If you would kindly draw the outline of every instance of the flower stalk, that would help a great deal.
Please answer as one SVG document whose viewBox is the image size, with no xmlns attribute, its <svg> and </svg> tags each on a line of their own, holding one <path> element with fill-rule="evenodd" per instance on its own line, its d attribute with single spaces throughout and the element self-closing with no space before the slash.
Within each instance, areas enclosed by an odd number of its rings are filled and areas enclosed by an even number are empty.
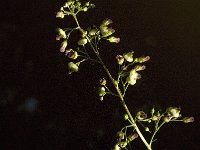
<svg viewBox="0 0 200 150">
<path fill-rule="evenodd" d="M 78 27 L 78 28 L 83 35 L 88 41 L 92 49 L 96 55 L 100 63 L 104 69 L 108 76 L 115 88 L 117 92 L 123 107 L 124 107 L 125 110 L 129 117 L 131 121 L 131 123 L 134 128 L 143 142 L 147 148 L 148 150 L 152 150 L 150 144 L 148 144 L 148 143 L 141 132 L 132 116 L 124 100 L 124 97 L 120 89 L 119 88 L 117 81 L 116 82 L 110 73 L 108 69 L 102 60 L 97 50 L 93 45 L 90 40 L 88 36 L 84 34 L 86 33 L 84 31 L 81 27 L 76 16 L 76 14 L 74 14 L 73 17 Z"/>
<path fill-rule="evenodd" d="M 141 64 L 151 59 L 149 56 L 142 56 L 137 58 L 133 57 L 135 56 L 133 51 L 125 53 L 122 55 L 117 55 L 116 59 L 119 66 L 118 76 L 116 80 L 115 80 L 107 67 L 101 57 L 99 51 L 98 45 L 100 40 L 105 40 L 111 43 L 119 43 L 121 39 L 112 35 L 115 31 L 113 28 L 109 27 L 113 20 L 108 19 L 104 20 L 100 26 L 100 28 L 93 26 L 85 30 L 81 26 L 77 18 L 77 14 L 82 11 L 84 12 L 91 8 L 95 6 L 89 2 L 83 4 L 77 0 L 68 0 L 63 6 L 57 14 L 56 17 L 62 19 L 67 15 L 71 15 L 76 23 L 76 28 L 57 29 L 58 35 L 55 40 L 64 40 L 61 44 L 60 52 L 64 53 L 69 59 L 73 60 L 68 63 L 69 74 L 79 71 L 79 65 L 85 61 L 89 60 L 97 63 L 101 65 L 106 73 L 108 77 L 115 89 L 115 92 L 109 90 L 109 89 L 106 85 L 106 81 L 103 77 L 100 81 L 100 85 L 98 93 L 101 101 L 103 100 L 105 95 L 108 94 L 118 97 L 126 113 L 124 119 L 128 121 L 129 125 L 125 126 L 120 132 L 118 143 L 114 146 L 114 150 L 120 150 L 126 148 L 127 144 L 130 146 L 130 142 L 139 136 L 142 141 L 148 150 L 152 150 L 152 145 L 154 141 L 155 136 L 160 129 L 165 123 L 174 122 L 180 122 L 189 123 L 194 121 L 194 117 L 184 117 L 183 119 L 179 119 L 181 116 L 180 112 L 180 108 L 176 107 L 171 107 L 167 108 L 165 112 L 160 114 L 160 111 L 155 112 L 154 107 L 151 111 L 151 117 L 148 117 L 144 111 L 140 110 L 134 118 L 131 113 L 124 99 L 127 89 L 131 85 L 135 85 L 137 80 L 141 78 L 141 76 L 138 72 L 143 70 L 147 67 Z M 77 43 L 79 47 L 72 49 L 68 47 L 71 44 L 68 41 L 70 34 L 75 30 L 79 30 L 81 34 L 82 39 L 79 39 Z M 139 125 L 144 128 L 144 132 L 145 131 L 152 135 L 149 142 L 147 140 L 144 136 L 139 128 Z M 91 52 L 95 54 L 95 58 L 91 57 L 85 46 L 86 44 L 90 46 Z M 132 127 L 135 133 L 131 133 L 128 137 L 126 132 L 128 127 Z M 152 132 L 148 125 L 152 122 L 155 122 L 154 132 Z M 123 129 L 127 129 L 124 132 Z"/>
</svg>

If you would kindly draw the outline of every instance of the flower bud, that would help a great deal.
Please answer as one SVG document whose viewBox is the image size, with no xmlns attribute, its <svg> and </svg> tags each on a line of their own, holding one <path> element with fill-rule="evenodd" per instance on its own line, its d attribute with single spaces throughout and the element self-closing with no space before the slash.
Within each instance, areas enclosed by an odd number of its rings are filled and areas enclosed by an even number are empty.
<svg viewBox="0 0 200 150">
<path fill-rule="evenodd" d="M 124 114 L 124 120 L 128 120 L 129 118 L 128 114 Z"/>
<path fill-rule="evenodd" d="M 64 8 L 69 7 L 68 2 L 64 2 L 66 3 L 63 5 Z"/>
<path fill-rule="evenodd" d="M 184 123 L 187 123 L 194 122 L 194 117 L 184 117 L 183 120 Z"/>
<path fill-rule="evenodd" d="M 115 30 L 111 28 L 109 28 L 106 26 L 100 26 L 100 30 L 102 35 L 102 37 L 107 37 L 111 35 L 115 32 Z"/>
<path fill-rule="evenodd" d="M 107 40 L 112 43 L 119 43 L 120 42 L 120 38 L 117 38 L 113 36 L 112 36 L 107 39 Z"/>
<path fill-rule="evenodd" d="M 150 131 L 148 127 L 145 127 L 145 131 L 148 132 Z"/>
<path fill-rule="evenodd" d="M 111 24 L 112 22 L 112 20 L 111 19 L 107 19 L 103 21 L 102 24 L 103 26 L 107 26 Z"/>
<path fill-rule="evenodd" d="M 78 41 L 78 45 L 85 45 L 87 43 L 87 39 L 83 38 Z"/>
<path fill-rule="evenodd" d="M 68 6 L 75 4 L 73 3 L 76 1 L 71 0 L 69 0 L 64 4 Z"/>
<path fill-rule="evenodd" d="M 124 61 L 124 57 L 121 55 L 117 55 L 116 58 L 119 65 L 122 65 Z"/>
<path fill-rule="evenodd" d="M 73 63 L 74 62 L 69 62 L 68 65 L 69 73 L 76 72 L 78 72 L 79 69 L 77 64 Z"/>
<path fill-rule="evenodd" d="M 64 40 L 61 44 L 60 52 L 65 52 L 65 48 L 66 49 L 68 42 L 67 44 L 67 40 Z"/>
<path fill-rule="evenodd" d="M 133 61 L 133 52 L 129 52 L 127 53 L 126 53 L 123 55 L 126 61 L 131 62 Z"/>
<path fill-rule="evenodd" d="M 85 6 L 89 6 L 90 4 L 90 2 L 86 2 L 85 5 Z"/>
<path fill-rule="evenodd" d="M 116 135 L 118 137 L 116 138 L 123 139 L 124 139 L 124 133 L 122 131 L 118 131 Z"/>
<path fill-rule="evenodd" d="M 98 92 L 98 93 L 100 97 L 104 96 L 106 94 L 105 89 L 103 86 L 101 87 L 99 87 Z"/>
<path fill-rule="evenodd" d="M 56 18 L 62 18 L 63 19 L 65 15 L 64 14 L 62 11 L 59 11 L 58 13 L 57 11 Z"/>
<path fill-rule="evenodd" d="M 154 115 L 153 117 L 152 115 L 152 120 L 155 121 L 157 121 L 159 118 L 158 117 Z"/>
<path fill-rule="evenodd" d="M 97 29 L 92 29 L 89 31 L 89 35 L 92 36 L 93 36 L 97 33 Z"/>
<path fill-rule="evenodd" d="M 106 81 L 103 77 L 101 80 L 100 78 L 100 84 L 104 86 L 106 85 Z"/>
<path fill-rule="evenodd" d="M 99 97 L 100 101 L 103 101 L 104 97 L 102 96 Z"/>
<path fill-rule="evenodd" d="M 67 36 L 66 35 L 65 31 L 59 28 L 57 28 L 58 36 L 57 35 L 56 40 L 60 40 L 61 38 L 66 39 Z"/>
<path fill-rule="evenodd" d="M 145 70 L 146 66 L 144 65 L 138 65 L 133 68 L 137 71 Z"/>
<path fill-rule="evenodd" d="M 84 7 L 83 10 L 85 13 L 88 9 L 88 7 Z"/>
<path fill-rule="evenodd" d="M 145 62 L 149 60 L 150 60 L 150 56 L 141 56 L 143 57 L 136 58 L 135 57 L 134 62 L 141 63 Z"/>
<path fill-rule="evenodd" d="M 78 0 L 75 5 L 76 7 L 80 7 L 81 5 L 81 4 Z"/>
<path fill-rule="evenodd" d="M 128 143 L 129 143 L 135 139 L 138 138 L 138 135 L 139 134 L 135 133 L 130 135 L 126 138 L 128 139 Z"/>
<path fill-rule="evenodd" d="M 96 6 L 94 4 L 90 4 L 89 6 L 90 8 L 94 8 Z"/>
<path fill-rule="evenodd" d="M 151 110 L 151 111 L 152 116 L 155 112 L 155 110 L 154 106 Z"/>
<path fill-rule="evenodd" d="M 119 146 L 122 148 L 125 148 L 127 146 L 127 142 L 125 141 L 123 142 L 119 142 Z"/>
</svg>

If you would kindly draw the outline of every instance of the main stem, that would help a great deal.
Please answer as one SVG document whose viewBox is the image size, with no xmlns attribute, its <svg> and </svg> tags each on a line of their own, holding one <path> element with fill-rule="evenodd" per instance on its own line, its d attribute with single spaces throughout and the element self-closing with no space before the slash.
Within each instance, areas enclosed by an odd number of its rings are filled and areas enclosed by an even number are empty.
<svg viewBox="0 0 200 150">
<path fill-rule="evenodd" d="M 119 89 L 117 81 L 114 80 L 108 69 L 104 63 L 103 62 L 98 52 L 93 45 L 87 35 L 85 35 L 85 33 L 83 29 L 81 27 L 77 19 L 76 15 L 73 15 L 74 18 L 81 33 L 84 34 L 88 41 L 91 47 L 99 60 L 100 63 L 103 67 L 110 79 L 116 90 L 118 94 L 122 104 L 131 121 L 133 126 L 141 139 L 147 148 L 148 150 L 152 150 L 150 145 L 147 142 L 143 135 L 139 129 L 128 108 L 125 102 L 122 94 L 120 89 Z"/>
</svg>

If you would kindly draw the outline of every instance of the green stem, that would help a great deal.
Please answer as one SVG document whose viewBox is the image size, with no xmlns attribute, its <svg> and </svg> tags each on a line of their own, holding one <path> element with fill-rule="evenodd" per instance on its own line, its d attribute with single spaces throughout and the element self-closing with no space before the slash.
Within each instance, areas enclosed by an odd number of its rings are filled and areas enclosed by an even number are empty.
<svg viewBox="0 0 200 150">
<path fill-rule="evenodd" d="M 141 139 L 147 148 L 148 150 L 152 150 L 151 147 L 151 145 L 149 145 L 141 132 L 132 116 L 124 100 L 121 90 L 119 89 L 117 81 L 115 81 L 109 71 L 106 66 L 103 62 L 99 54 L 97 49 L 95 49 L 95 48 L 91 42 L 88 36 L 84 34 L 86 33 L 84 31 L 81 27 L 77 19 L 76 14 L 73 15 L 73 16 L 80 31 L 86 38 L 88 41 L 92 49 L 96 55 L 100 63 L 103 67 L 111 81 L 115 88 L 118 94 L 122 104 L 131 121 L 133 126 Z"/>
<path fill-rule="evenodd" d="M 160 125 L 159 127 L 156 127 L 154 132 L 151 138 L 149 145 L 151 146 L 153 142 L 153 140 L 156 134 L 159 130 L 165 123 L 164 120 Z"/>
</svg>

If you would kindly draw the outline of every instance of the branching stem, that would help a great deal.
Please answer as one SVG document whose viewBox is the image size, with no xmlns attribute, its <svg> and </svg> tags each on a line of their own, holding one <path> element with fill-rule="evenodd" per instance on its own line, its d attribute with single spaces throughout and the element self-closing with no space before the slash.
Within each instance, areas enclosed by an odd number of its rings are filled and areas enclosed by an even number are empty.
<svg viewBox="0 0 200 150">
<path fill-rule="evenodd" d="M 115 80 L 114 79 L 110 73 L 108 69 L 102 60 L 99 54 L 97 47 L 94 46 L 87 35 L 86 35 L 84 30 L 81 27 L 77 19 L 76 14 L 72 14 L 73 17 L 80 31 L 87 40 L 89 43 L 92 49 L 96 55 L 100 63 L 104 69 L 111 81 L 115 88 L 123 106 L 130 119 L 131 123 L 134 128 L 145 145 L 148 150 L 152 150 L 151 147 L 150 143 L 149 145 L 148 143 L 141 132 L 132 116 L 124 100 L 123 94 L 122 93 L 118 85 L 118 82 Z"/>
</svg>

